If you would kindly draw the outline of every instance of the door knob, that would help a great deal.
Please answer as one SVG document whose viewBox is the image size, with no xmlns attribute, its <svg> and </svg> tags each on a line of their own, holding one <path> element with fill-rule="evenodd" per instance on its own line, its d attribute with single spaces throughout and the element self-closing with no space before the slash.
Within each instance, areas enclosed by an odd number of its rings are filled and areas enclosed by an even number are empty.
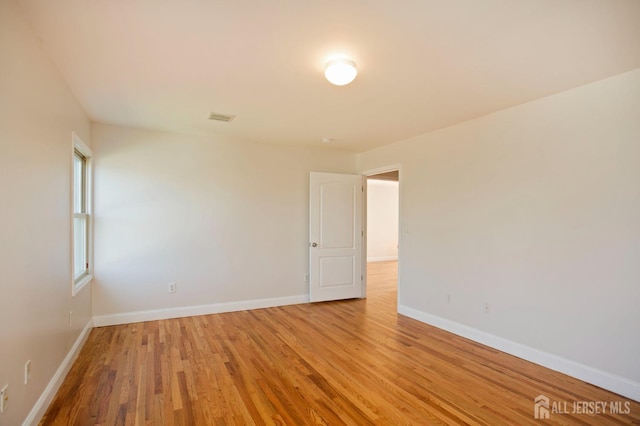
<svg viewBox="0 0 640 426">
<path fill-rule="evenodd" d="M 314 243 L 311 243 L 311 247 L 317 247 L 318 244 L 316 242 L 312 242 Z"/>
</svg>

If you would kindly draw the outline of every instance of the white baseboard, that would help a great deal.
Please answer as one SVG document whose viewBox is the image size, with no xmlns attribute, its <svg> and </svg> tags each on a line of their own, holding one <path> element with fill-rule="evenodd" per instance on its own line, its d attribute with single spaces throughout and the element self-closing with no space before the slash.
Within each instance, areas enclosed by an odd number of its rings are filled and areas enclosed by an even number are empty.
<svg viewBox="0 0 640 426">
<path fill-rule="evenodd" d="M 595 385 L 636 401 L 640 401 L 640 383 L 596 369 L 592 367 L 527 346 L 453 321 L 402 305 L 398 305 L 399 313 L 417 320 L 504 352 Z"/>
<path fill-rule="evenodd" d="M 398 256 L 396 255 L 394 256 L 372 257 L 367 257 L 367 262 L 374 262 L 391 261 L 398 260 Z"/>
<path fill-rule="evenodd" d="M 264 308 L 306 303 L 308 303 L 309 299 L 308 295 L 299 295 L 286 297 L 261 299 L 213 304 L 142 311 L 93 316 L 93 323 L 97 327 L 140 322 L 212 314 Z"/>
<path fill-rule="evenodd" d="M 28 426 L 37 425 L 45 413 L 62 383 L 66 377 L 70 369 L 77 357 L 81 349 L 86 341 L 93 326 L 93 321 L 90 319 L 83 329 L 59 367 L 25 420 L 24 419 L 23 426 Z"/>
</svg>

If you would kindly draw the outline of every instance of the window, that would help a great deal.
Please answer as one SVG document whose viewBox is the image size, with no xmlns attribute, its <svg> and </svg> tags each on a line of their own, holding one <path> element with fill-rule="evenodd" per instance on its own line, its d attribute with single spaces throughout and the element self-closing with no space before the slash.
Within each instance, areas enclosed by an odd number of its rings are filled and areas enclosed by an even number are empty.
<svg viewBox="0 0 640 426">
<path fill-rule="evenodd" d="M 92 279 L 92 261 L 91 256 L 92 252 L 91 195 L 91 151 L 74 132 L 73 137 L 73 250 L 73 291 L 74 295 Z"/>
</svg>

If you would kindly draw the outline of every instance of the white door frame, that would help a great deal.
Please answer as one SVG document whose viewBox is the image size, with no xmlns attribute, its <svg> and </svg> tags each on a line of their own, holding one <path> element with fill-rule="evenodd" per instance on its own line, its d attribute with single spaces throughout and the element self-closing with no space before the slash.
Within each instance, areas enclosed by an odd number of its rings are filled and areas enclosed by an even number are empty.
<svg viewBox="0 0 640 426">
<path fill-rule="evenodd" d="M 398 231 L 398 243 L 399 247 L 398 254 L 398 279 L 397 283 L 398 289 L 398 295 L 397 306 L 399 305 L 399 301 L 401 277 L 401 268 L 402 236 L 402 209 L 401 196 L 402 192 L 401 177 L 402 173 L 401 168 L 401 164 L 398 163 L 359 172 L 367 179 L 370 176 L 393 171 L 398 171 L 399 178 L 398 183 L 399 198 Z M 366 298 L 367 284 L 368 280 L 367 271 L 367 247 L 368 229 L 367 214 L 368 208 L 367 195 L 367 184 L 364 187 L 364 197 L 363 201 L 364 205 L 363 212 L 364 217 L 363 220 L 364 231 L 363 246 L 363 275 L 362 298 Z"/>
</svg>

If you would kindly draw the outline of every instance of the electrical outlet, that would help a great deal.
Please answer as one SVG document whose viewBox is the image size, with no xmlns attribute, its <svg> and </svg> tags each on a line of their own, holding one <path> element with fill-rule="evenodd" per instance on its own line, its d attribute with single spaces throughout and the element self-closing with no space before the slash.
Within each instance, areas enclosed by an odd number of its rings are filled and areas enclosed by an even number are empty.
<svg viewBox="0 0 640 426">
<path fill-rule="evenodd" d="M 0 391 L 0 414 L 4 414 L 7 409 L 8 399 L 9 399 L 8 392 L 8 385 L 5 385 Z"/>
<path fill-rule="evenodd" d="M 168 286 L 168 292 L 171 293 L 176 293 L 177 289 L 177 285 L 176 282 L 170 282 Z"/>
<path fill-rule="evenodd" d="M 305 274 L 304 279 L 305 282 L 309 282 L 309 274 Z"/>
<path fill-rule="evenodd" d="M 31 360 L 29 360 L 25 363 L 24 379 L 24 383 L 26 386 L 29 382 L 31 375 Z"/>
<path fill-rule="evenodd" d="M 490 312 L 490 307 L 489 303 L 484 303 L 483 305 L 483 309 L 485 314 L 489 314 Z"/>
</svg>

